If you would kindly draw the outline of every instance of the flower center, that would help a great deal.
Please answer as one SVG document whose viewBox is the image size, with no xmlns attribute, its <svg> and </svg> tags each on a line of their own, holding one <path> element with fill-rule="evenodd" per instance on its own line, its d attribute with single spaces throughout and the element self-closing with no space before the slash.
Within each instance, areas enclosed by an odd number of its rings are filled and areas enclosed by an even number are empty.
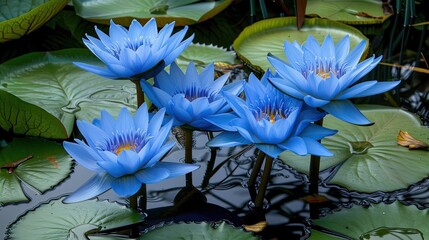
<svg viewBox="0 0 429 240">
<path fill-rule="evenodd" d="M 125 150 L 130 150 L 138 152 L 142 149 L 151 137 L 145 132 L 140 129 L 135 130 L 130 130 L 122 132 L 113 132 L 110 138 L 105 142 L 99 144 L 98 149 L 105 151 L 109 151 L 118 155 Z"/>
<path fill-rule="evenodd" d="M 329 78 L 331 74 L 329 73 L 331 72 L 326 72 L 322 70 L 323 71 L 320 71 L 316 74 L 319 76 L 323 78 L 324 79 L 328 78 L 328 76 Z"/>
<path fill-rule="evenodd" d="M 140 46 L 145 45 L 151 47 L 152 45 L 152 39 L 145 36 L 139 36 L 138 38 L 134 39 L 127 38 L 122 42 L 116 42 L 111 45 L 108 49 L 113 56 L 119 60 L 119 57 L 122 50 L 126 48 L 131 49 L 134 51 L 138 51 L 137 50 Z"/>
<path fill-rule="evenodd" d="M 252 111 L 255 117 L 258 121 L 265 119 L 269 121 L 270 123 L 274 124 L 277 120 L 282 119 L 286 119 L 289 115 L 291 112 L 295 110 L 295 107 L 291 106 L 287 106 L 290 104 L 285 104 L 284 98 L 280 98 L 276 96 L 272 99 L 268 97 L 264 99 L 260 99 L 256 107 L 253 108 Z"/>
<path fill-rule="evenodd" d="M 192 102 L 194 100 L 201 97 L 206 97 L 210 100 L 208 101 L 211 102 L 213 98 L 214 94 L 210 91 L 212 90 L 208 88 L 203 89 L 193 84 L 192 86 L 187 88 L 183 91 L 180 91 L 175 94 L 177 94 L 181 93 L 185 95 L 185 98 Z"/>
<path fill-rule="evenodd" d="M 132 143 L 128 143 L 128 144 L 121 145 L 114 151 L 116 155 L 118 155 L 124 150 L 131 150 L 135 151 L 136 150 L 136 146 Z"/>
</svg>

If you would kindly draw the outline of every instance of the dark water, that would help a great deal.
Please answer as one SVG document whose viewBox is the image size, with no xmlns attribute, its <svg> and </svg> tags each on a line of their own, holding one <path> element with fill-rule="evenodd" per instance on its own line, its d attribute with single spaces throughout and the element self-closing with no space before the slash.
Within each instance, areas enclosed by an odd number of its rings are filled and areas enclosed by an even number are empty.
<svg viewBox="0 0 429 240">
<path fill-rule="evenodd" d="M 260 235 L 265 239 L 304 239 L 309 236 L 310 222 L 310 216 L 322 215 L 341 207 L 348 207 L 357 204 L 365 206 L 372 203 L 400 201 L 406 204 L 414 204 L 421 208 L 429 208 L 429 181 L 425 180 L 404 190 L 391 193 L 376 192 L 369 194 L 362 194 L 348 191 L 337 186 L 320 186 L 320 193 L 330 201 L 311 206 L 303 200 L 308 192 L 308 182 L 307 177 L 296 172 L 283 164 L 278 160 L 274 162 L 265 203 L 265 211 L 263 215 L 254 212 L 247 187 L 247 183 L 255 158 L 255 148 L 250 147 L 244 148 L 240 147 L 221 150 L 217 152 L 217 158 L 214 166 L 221 166 L 217 172 L 212 176 L 207 186 L 201 189 L 210 156 L 210 149 L 204 146 L 208 137 L 203 133 L 197 133 L 193 154 L 195 161 L 202 167 L 193 173 L 193 183 L 207 197 L 207 203 L 193 204 L 189 207 L 181 207 L 182 211 L 174 216 L 160 216 L 161 214 L 169 211 L 178 192 L 185 185 L 185 177 L 180 177 L 168 180 L 158 184 L 148 185 L 148 224 L 157 224 L 163 221 L 197 221 L 226 219 L 234 225 L 253 224 L 263 220 L 267 221 L 268 225 Z M 92 176 L 91 172 L 77 165 L 73 174 L 56 188 L 42 195 L 24 186 L 25 191 L 32 200 L 28 203 L 4 206 L 0 208 L 0 239 L 4 238 L 8 226 L 15 221 L 19 216 L 43 203 L 73 191 Z M 167 157 L 166 161 L 184 161 L 184 151 L 179 144 Z M 118 198 L 113 192 L 109 191 L 98 198 L 126 203 L 126 199 Z M 335 169 L 329 169 L 321 173 L 322 177 L 330 171 L 335 171 Z"/>
</svg>

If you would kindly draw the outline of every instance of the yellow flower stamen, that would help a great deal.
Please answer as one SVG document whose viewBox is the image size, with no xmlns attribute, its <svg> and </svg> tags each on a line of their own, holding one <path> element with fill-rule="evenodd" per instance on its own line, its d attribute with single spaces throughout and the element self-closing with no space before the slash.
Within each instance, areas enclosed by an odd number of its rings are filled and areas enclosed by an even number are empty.
<svg viewBox="0 0 429 240">
<path fill-rule="evenodd" d="M 316 74 L 319 76 L 323 78 L 324 79 L 328 78 L 328 76 L 329 78 L 331 74 L 329 73 L 331 72 L 320 71 Z"/>
<path fill-rule="evenodd" d="M 118 155 L 124 150 L 134 150 L 134 151 L 136 150 L 136 146 L 134 144 L 130 143 L 122 145 L 121 145 L 115 150 L 115 154 Z"/>
</svg>

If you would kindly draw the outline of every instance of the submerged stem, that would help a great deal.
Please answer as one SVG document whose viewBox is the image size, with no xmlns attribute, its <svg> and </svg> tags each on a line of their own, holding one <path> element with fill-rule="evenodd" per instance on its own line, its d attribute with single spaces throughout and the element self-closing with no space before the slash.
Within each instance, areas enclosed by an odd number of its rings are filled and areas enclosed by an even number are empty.
<svg viewBox="0 0 429 240">
<path fill-rule="evenodd" d="M 138 192 L 130 197 L 129 199 L 130 203 L 130 208 L 138 212 L 141 212 L 146 211 L 147 207 L 147 197 L 146 184 L 142 184 Z M 140 233 L 138 226 L 133 226 L 130 231 L 130 237 L 135 238 L 139 237 Z"/>
<path fill-rule="evenodd" d="M 255 202 L 255 208 L 261 208 L 263 204 L 263 202 L 265 195 L 268 183 L 270 178 L 273 160 L 273 157 L 266 155 L 265 160 L 265 164 L 261 182 L 259 187 Z"/>
<path fill-rule="evenodd" d="M 317 195 L 319 192 L 318 186 L 319 182 L 320 159 L 320 156 L 311 155 L 310 164 L 309 174 L 310 180 L 310 187 L 309 189 L 310 195 Z M 323 126 L 323 118 L 315 122 L 316 125 Z M 318 140 L 319 142 L 321 141 L 319 140 Z"/>
<path fill-rule="evenodd" d="M 141 106 L 144 102 L 144 93 L 141 87 L 140 80 L 132 80 L 132 81 L 136 86 L 137 103 L 137 108 Z"/>
<path fill-rule="evenodd" d="M 248 181 L 248 188 L 250 196 L 252 201 L 255 201 L 256 195 L 256 185 L 255 187 L 257 177 L 262 166 L 263 160 L 264 160 L 266 155 L 264 152 L 261 151 L 260 150 L 256 161 L 254 166 L 253 167 L 251 174 Z"/>
<path fill-rule="evenodd" d="M 193 145 L 193 131 L 192 129 L 184 128 L 183 129 L 185 133 L 185 163 L 191 164 L 192 163 L 193 163 L 192 151 Z M 190 189 L 193 188 L 192 173 L 192 172 L 186 174 L 186 188 Z"/>
</svg>

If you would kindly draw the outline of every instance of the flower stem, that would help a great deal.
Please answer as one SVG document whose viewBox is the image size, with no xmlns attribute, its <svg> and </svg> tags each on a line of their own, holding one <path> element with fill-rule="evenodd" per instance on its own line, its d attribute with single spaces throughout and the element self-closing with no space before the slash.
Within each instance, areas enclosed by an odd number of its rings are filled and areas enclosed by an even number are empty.
<svg viewBox="0 0 429 240">
<path fill-rule="evenodd" d="M 130 203 L 130 208 L 138 212 L 142 212 L 146 210 L 147 208 L 147 203 L 146 188 L 146 184 L 142 184 L 142 185 L 138 192 L 130 197 L 129 199 Z M 133 226 L 130 231 L 130 237 L 135 238 L 139 237 L 140 233 L 138 226 Z"/>
<path fill-rule="evenodd" d="M 143 91 L 141 87 L 140 80 L 132 80 L 132 81 L 136 86 L 137 102 L 137 108 L 141 106 L 144 102 L 144 95 Z"/>
<path fill-rule="evenodd" d="M 187 164 L 193 163 L 192 153 L 193 143 L 193 131 L 192 129 L 184 128 L 183 129 L 185 133 L 185 163 L 189 163 Z M 186 188 L 188 189 L 192 189 L 193 187 L 192 174 L 191 172 L 186 174 Z"/>
<path fill-rule="evenodd" d="M 208 163 L 207 164 L 206 172 L 205 172 L 203 180 L 201 186 L 202 189 L 204 189 L 208 186 L 210 178 L 212 177 L 214 165 L 216 160 L 218 147 L 210 147 L 210 159 Z M 209 140 L 213 138 L 213 133 L 211 132 L 206 133 L 208 134 Z"/>
<path fill-rule="evenodd" d="M 255 208 L 261 208 L 263 204 L 263 202 L 265 195 L 268 183 L 270 178 L 273 160 L 274 159 L 270 156 L 266 155 L 265 160 L 265 164 L 261 182 L 259 187 L 255 202 Z"/>
<path fill-rule="evenodd" d="M 264 152 L 261 151 L 260 150 L 256 161 L 254 166 L 253 167 L 251 174 L 248 181 L 248 188 L 250 196 L 252 201 L 255 201 L 256 195 L 256 185 L 255 187 L 257 177 L 261 168 L 263 161 L 264 160 L 266 155 Z"/>
<path fill-rule="evenodd" d="M 319 182 L 320 159 L 320 156 L 311 155 L 310 162 L 310 167 L 309 171 L 310 183 L 309 191 L 310 195 L 317 195 L 319 194 L 319 190 L 318 186 Z M 323 126 L 323 118 L 322 118 L 314 123 L 317 125 L 322 126 Z"/>
</svg>

